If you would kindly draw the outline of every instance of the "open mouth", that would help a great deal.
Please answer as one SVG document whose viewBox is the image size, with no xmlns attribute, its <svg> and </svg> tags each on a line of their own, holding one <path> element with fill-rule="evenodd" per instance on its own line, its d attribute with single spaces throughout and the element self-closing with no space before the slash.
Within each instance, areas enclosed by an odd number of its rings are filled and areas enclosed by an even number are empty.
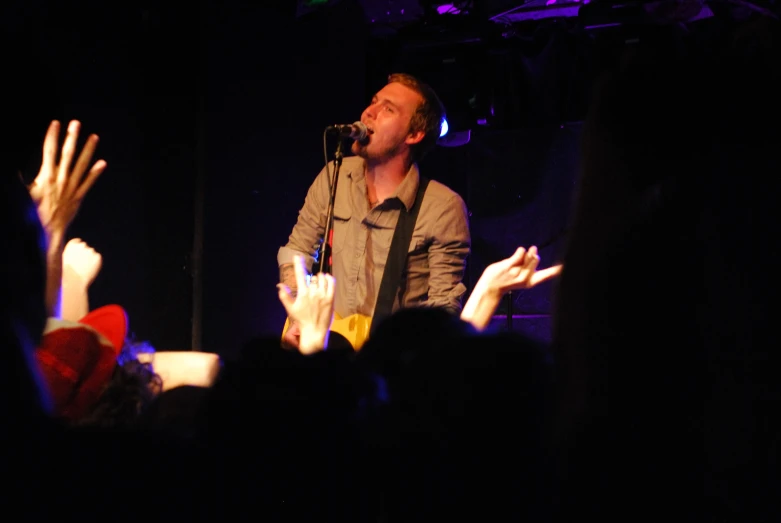
<svg viewBox="0 0 781 523">
<path fill-rule="evenodd" d="M 361 140 L 358 142 L 362 145 L 367 145 L 370 139 L 371 135 L 375 134 L 374 133 L 374 129 L 371 127 L 367 125 L 366 127 L 367 131 L 367 134 L 365 138 Z"/>
</svg>

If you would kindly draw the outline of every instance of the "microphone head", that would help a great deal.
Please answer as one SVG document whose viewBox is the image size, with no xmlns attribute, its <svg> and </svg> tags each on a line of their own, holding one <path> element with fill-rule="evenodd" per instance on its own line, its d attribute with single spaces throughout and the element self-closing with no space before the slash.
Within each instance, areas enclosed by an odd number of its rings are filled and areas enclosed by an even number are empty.
<svg viewBox="0 0 781 523">
<path fill-rule="evenodd" d="M 354 132 L 353 132 L 351 137 L 357 141 L 364 141 L 368 136 L 369 132 L 367 126 L 359 121 L 353 123 Z"/>
<path fill-rule="evenodd" d="M 358 141 L 366 141 L 370 133 L 368 127 L 360 121 L 357 121 L 351 124 L 340 124 L 328 126 L 325 131 L 333 131 L 338 133 L 342 136 Z"/>
</svg>

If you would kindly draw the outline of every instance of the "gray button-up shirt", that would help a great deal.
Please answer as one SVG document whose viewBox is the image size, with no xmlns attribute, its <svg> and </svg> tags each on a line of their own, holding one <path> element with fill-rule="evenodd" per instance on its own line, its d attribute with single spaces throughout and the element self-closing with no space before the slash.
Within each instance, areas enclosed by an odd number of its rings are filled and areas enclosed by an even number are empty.
<svg viewBox="0 0 781 523">
<path fill-rule="evenodd" d="M 405 178 L 392 196 L 373 208 L 369 206 L 365 176 L 365 161 L 358 157 L 344 157 L 340 171 L 334 210 L 332 273 L 336 281 L 335 312 L 343 317 L 356 313 L 372 316 L 401 206 L 408 210 L 413 206 L 420 180 L 418 168 L 413 164 Z M 393 309 L 416 306 L 442 306 L 459 313 L 466 288 L 462 282 L 471 240 L 465 203 L 459 195 L 441 183 L 431 180 L 425 193 L 408 250 L 406 277 L 402 279 L 403 292 L 401 302 L 397 299 Z M 324 168 L 312 184 L 286 246 L 279 248 L 278 265 L 292 263 L 293 254 L 303 254 L 310 272 L 324 234 L 327 209 L 330 191 L 328 174 Z M 334 167 L 332 162 L 329 169 L 332 176 Z"/>
</svg>

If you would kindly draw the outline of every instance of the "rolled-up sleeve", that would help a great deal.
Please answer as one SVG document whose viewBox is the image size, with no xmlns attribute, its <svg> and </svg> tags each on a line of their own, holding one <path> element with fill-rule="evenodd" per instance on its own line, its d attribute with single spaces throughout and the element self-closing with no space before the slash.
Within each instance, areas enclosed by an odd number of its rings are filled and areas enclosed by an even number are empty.
<svg viewBox="0 0 781 523">
<path fill-rule="evenodd" d="M 327 170 L 323 168 L 309 189 L 303 206 L 299 212 L 297 221 L 289 237 L 288 243 L 279 249 L 277 258 L 279 266 L 293 262 L 293 256 L 297 254 L 305 257 L 307 269 L 311 272 L 319 248 L 321 243 L 325 228 L 327 205 L 330 192 L 330 183 Z M 330 172 L 333 173 L 333 165 L 330 165 Z"/>
<path fill-rule="evenodd" d="M 429 276 L 427 300 L 420 305 L 431 307 L 442 307 L 454 313 L 460 313 L 466 288 L 462 281 L 465 273 L 467 259 L 471 246 L 471 239 L 468 221 L 468 215 L 465 203 L 459 195 L 454 194 L 447 204 L 442 206 L 442 212 L 434 222 L 428 254 Z"/>
</svg>

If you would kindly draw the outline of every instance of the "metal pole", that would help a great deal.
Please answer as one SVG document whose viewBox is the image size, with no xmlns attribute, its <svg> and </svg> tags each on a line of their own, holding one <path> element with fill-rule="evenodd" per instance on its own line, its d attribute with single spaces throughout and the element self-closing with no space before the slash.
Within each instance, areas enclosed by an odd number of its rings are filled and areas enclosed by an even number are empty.
<svg viewBox="0 0 781 523">
<path fill-rule="evenodd" d="M 194 218 L 194 226 L 192 256 L 191 264 L 192 270 L 192 319 L 191 350 L 196 351 L 202 351 L 203 288 L 203 260 L 204 204 L 206 178 L 207 174 L 206 161 L 206 74 L 208 54 L 206 48 L 207 37 L 204 25 L 207 19 L 207 0 L 200 0 L 199 5 L 199 24 L 196 36 L 198 40 L 198 62 L 196 76 L 196 100 L 197 98 L 195 161 L 195 181 L 193 206 Z"/>
</svg>

